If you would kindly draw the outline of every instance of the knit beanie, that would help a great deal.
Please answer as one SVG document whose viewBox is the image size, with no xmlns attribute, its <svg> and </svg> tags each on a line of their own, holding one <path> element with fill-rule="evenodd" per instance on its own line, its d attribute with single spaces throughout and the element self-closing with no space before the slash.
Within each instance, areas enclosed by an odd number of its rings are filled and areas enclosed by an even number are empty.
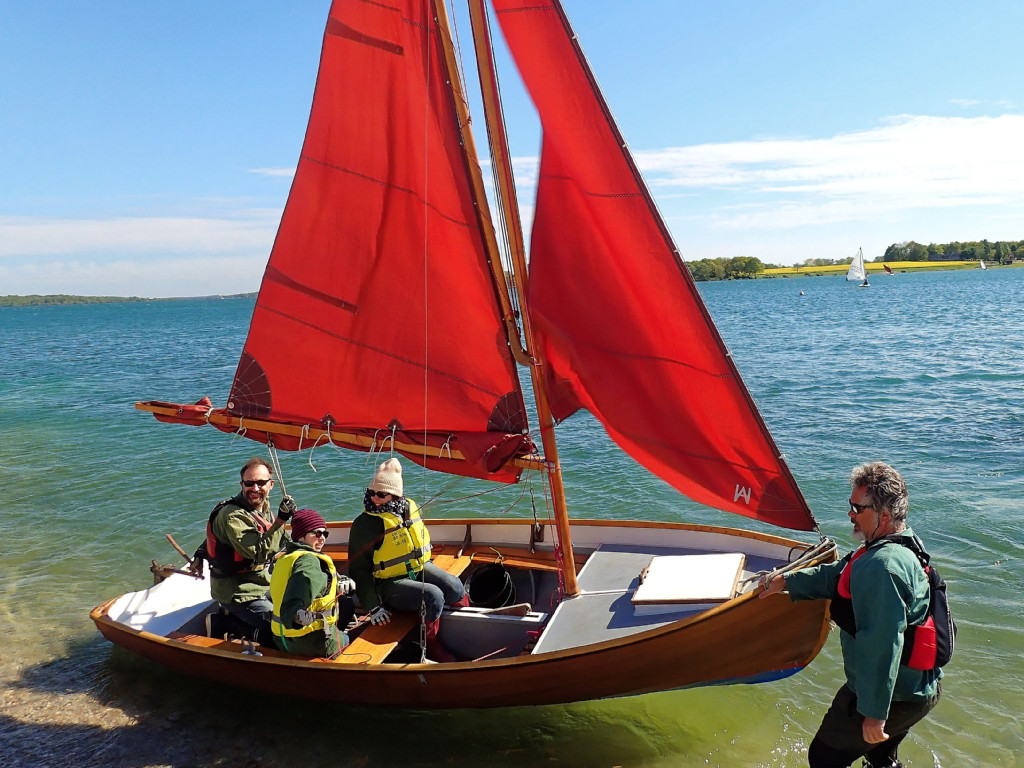
<svg viewBox="0 0 1024 768">
<path fill-rule="evenodd" d="M 383 462 L 377 469 L 373 479 L 368 486 L 369 490 L 389 493 L 398 497 L 403 496 L 403 487 L 402 468 L 398 458 L 392 458 Z"/>
<path fill-rule="evenodd" d="M 300 509 L 295 512 L 291 522 L 291 537 L 293 541 L 298 541 L 311 531 L 326 527 L 326 523 L 323 517 L 317 512 L 311 509 Z"/>
</svg>

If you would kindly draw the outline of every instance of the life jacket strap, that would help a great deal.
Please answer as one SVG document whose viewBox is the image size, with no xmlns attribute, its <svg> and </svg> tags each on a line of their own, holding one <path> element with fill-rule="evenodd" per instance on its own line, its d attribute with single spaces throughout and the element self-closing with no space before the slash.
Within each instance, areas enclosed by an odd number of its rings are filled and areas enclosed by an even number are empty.
<svg viewBox="0 0 1024 768">
<path fill-rule="evenodd" d="M 380 572 L 397 565 L 420 559 L 431 551 L 432 546 L 428 544 L 424 546 L 413 550 L 406 555 L 381 562 L 375 565 L 373 569 L 374 574 Z"/>
</svg>

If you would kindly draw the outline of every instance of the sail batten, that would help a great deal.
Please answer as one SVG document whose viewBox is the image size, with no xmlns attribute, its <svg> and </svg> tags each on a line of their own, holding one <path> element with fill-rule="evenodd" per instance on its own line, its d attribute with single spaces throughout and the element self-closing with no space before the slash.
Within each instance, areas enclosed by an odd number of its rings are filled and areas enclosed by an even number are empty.
<svg viewBox="0 0 1024 768">
<path fill-rule="evenodd" d="M 493 0 L 496 15 L 520 73 L 538 111 L 543 131 L 540 169 L 530 252 L 528 310 L 535 330 L 534 339 L 544 360 L 552 410 L 559 421 L 584 408 L 595 415 L 615 442 L 648 469 L 698 502 L 783 526 L 806 530 L 815 527 L 809 510 L 736 369 L 678 253 L 607 106 L 561 6 L 554 0 Z"/>
</svg>

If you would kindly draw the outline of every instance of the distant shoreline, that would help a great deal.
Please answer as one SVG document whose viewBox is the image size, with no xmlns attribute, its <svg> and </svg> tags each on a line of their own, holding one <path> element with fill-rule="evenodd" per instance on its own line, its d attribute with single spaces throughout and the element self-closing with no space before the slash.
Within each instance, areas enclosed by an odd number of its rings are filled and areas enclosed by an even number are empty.
<svg viewBox="0 0 1024 768">
<path fill-rule="evenodd" d="M 218 295 L 183 297 L 148 298 L 135 296 L 127 297 L 71 295 L 62 294 L 48 295 L 12 295 L 0 296 L 0 307 L 31 306 L 52 306 L 100 304 L 141 303 L 214 299 L 253 298 L 257 296 L 256 292 L 225 295 Z"/>
<path fill-rule="evenodd" d="M 253 298 L 257 296 L 256 292 L 236 294 L 162 298 L 68 295 L 64 294 L 44 295 L 12 295 L 0 296 L 0 307 L 29 306 L 50 306 L 157 302 L 216 299 Z M 845 275 L 849 268 L 848 264 L 822 266 L 798 266 L 766 269 L 755 278 L 765 279 L 838 275 Z M 888 266 L 896 273 L 974 269 L 978 269 L 978 261 L 935 262 L 919 261 L 889 262 Z M 880 262 L 870 262 L 865 265 L 870 274 L 883 273 L 884 265 Z M 1024 261 L 1016 261 L 1008 265 L 988 264 L 988 269 L 999 269 L 1007 267 L 1024 267 Z"/>
<path fill-rule="evenodd" d="M 864 265 L 869 274 L 883 273 L 886 263 L 894 273 L 909 273 L 913 272 L 979 269 L 978 260 L 970 261 L 926 261 L 878 262 L 868 262 Z M 767 268 L 757 275 L 757 279 L 814 276 L 845 275 L 849 269 L 849 263 L 823 266 L 798 266 L 778 268 Z M 1016 261 L 1008 265 L 1001 265 L 993 263 L 986 263 L 987 269 L 995 269 L 1024 266 L 1024 261 Z"/>
</svg>

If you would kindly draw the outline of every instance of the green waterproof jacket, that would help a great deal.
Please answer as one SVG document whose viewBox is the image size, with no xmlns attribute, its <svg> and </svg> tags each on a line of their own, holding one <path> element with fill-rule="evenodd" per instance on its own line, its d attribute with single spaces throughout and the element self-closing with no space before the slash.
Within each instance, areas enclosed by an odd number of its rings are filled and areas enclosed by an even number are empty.
<svg viewBox="0 0 1024 768">
<path fill-rule="evenodd" d="M 908 626 L 922 622 L 927 615 L 930 597 L 927 576 L 914 553 L 897 543 L 887 542 L 870 549 L 852 563 L 850 579 L 850 588 L 857 628 L 855 636 L 841 629 L 841 645 L 847 684 L 857 696 L 857 710 L 866 717 L 887 719 L 890 702 L 922 700 L 935 695 L 942 670 L 918 671 L 900 664 L 905 632 Z M 786 574 L 786 586 L 792 600 L 829 599 L 835 594 L 841 573 L 846 564 L 845 560 Z M 902 533 L 912 535 L 909 526 Z"/>
<path fill-rule="evenodd" d="M 323 596 L 327 589 L 329 580 L 322 567 L 322 561 L 317 557 L 301 556 L 295 561 L 285 591 L 280 612 L 282 623 L 291 625 L 298 610 L 307 609 L 312 603 L 314 598 Z M 347 644 L 347 639 L 340 629 L 332 625 L 326 632 L 318 631 L 297 637 L 282 638 L 275 635 L 274 642 L 279 648 L 291 653 L 316 657 L 329 657 L 337 653 L 342 645 Z M 297 550 L 315 553 L 313 548 L 301 543 L 287 541 L 284 553 L 289 554 Z"/>
<path fill-rule="evenodd" d="M 282 548 L 285 533 L 283 525 L 273 514 L 266 502 L 258 514 L 268 521 L 273 521 L 269 529 L 261 533 L 254 517 L 255 512 L 250 510 L 244 497 L 240 494 L 223 507 L 214 518 L 211 525 L 213 535 L 220 541 L 231 545 L 241 556 L 265 566 L 251 572 L 234 575 L 211 576 L 211 596 L 222 604 L 237 603 L 246 603 L 266 595 L 269 589 L 270 575 L 268 565 Z"/>
</svg>

